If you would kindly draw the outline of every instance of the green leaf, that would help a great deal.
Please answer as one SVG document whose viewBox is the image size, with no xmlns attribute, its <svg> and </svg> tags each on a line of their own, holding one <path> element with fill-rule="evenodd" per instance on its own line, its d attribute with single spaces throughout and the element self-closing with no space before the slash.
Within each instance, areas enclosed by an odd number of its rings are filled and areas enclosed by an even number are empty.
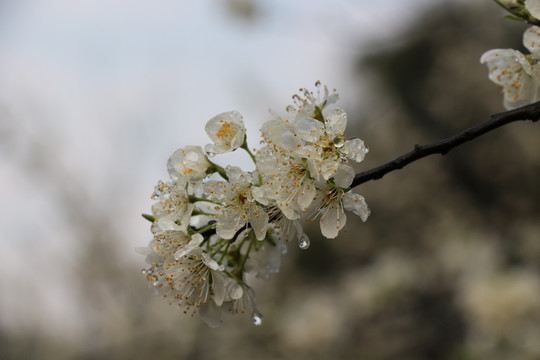
<svg viewBox="0 0 540 360">
<path fill-rule="evenodd" d="M 526 20 L 524 19 L 514 15 L 507 15 L 503 17 L 505 19 L 517 21 L 522 22 Z"/>
<path fill-rule="evenodd" d="M 153 223 L 156 219 L 152 215 L 146 214 L 141 214 L 143 218 L 144 218 L 149 221 Z"/>
</svg>

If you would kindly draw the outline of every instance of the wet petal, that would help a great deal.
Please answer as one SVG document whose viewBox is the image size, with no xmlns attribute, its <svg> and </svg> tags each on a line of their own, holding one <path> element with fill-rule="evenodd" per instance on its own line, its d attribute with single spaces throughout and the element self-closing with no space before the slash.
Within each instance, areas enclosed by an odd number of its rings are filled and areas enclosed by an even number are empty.
<svg viewBox="0 0 540 360">
<path fill-rule="evenodd" d="M 325 124 L 327 132 L 328 132 L 334 136 L 342 135 L 344 133 L 347 123 L 347 113 L 342 109 L 338 108 L 333 110 L 325 116 Z"/>
<path fill-rule="evenodd" d="M 365 197 L 351 191 L 346 193 L 343 202 L 345 209 L 352 212 L 357 215 L 365 222 L 370 214 L 370 211 L 364 198 Z"/>
</svg>

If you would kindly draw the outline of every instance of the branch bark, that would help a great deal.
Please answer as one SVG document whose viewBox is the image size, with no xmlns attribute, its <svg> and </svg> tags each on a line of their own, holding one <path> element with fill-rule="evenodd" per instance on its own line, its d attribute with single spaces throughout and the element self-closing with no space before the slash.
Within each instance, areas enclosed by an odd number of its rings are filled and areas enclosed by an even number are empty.
<svg viewBox="0 0 540 360">
<path fill-rule="evenodd" d="M 512 122 L 529 120 L 536 123 L 540 118 L 540 102 L 536 102 L 522 107 L 505 112 L 494 114 L 487 120 L 462 131 L 452 136 L 430 144 L 422 145 L 415 145 L 414 149 L 390 161 L 369 170 L 362 172 L 356 174 L 351 187 L 355 187 L 368 181 L 380 179 L 387 173 L 400 169 L 409 164 L 417 160 L 432 154 L 439 154 L 444 155 L 454 148 L 464 143 L 472 140 L 499 127 L 503 126 Z"/>
</svg>

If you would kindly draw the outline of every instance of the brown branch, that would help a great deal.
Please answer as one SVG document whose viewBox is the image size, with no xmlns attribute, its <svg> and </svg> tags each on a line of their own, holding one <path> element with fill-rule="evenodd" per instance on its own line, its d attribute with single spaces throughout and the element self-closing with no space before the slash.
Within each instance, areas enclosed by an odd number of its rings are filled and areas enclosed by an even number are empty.
<svg viewBox="0 0 540 360">
<path fill-rule="evenodd" d="M 536 102 L 516 109 L 501 113 L 494 114 L 487 120 L 471 127 L 455 135 L 433 143 L 424 145 L 415 145 L 414 149 L 392 160 L 372 169 L 356 174 L 351 186 L 354 187 L 371 180 L 376 180 L 381 178 L 386 174 L 392 171 L 400 169 L 409 164 L 419 159 L 429 155 L 438 153 L 444 155 L 454 148 L 464 143 L 472 140 L 492 130 L 512 122 L 530 120 L 534 122 L 540 119 L 540 102 Z"/>
</svg>

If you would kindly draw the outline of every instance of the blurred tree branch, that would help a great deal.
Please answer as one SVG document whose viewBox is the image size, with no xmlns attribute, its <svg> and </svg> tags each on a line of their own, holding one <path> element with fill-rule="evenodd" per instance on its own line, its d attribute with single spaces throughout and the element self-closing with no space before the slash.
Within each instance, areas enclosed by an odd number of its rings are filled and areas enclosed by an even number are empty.
<svg viewBox="0 0 540 360">
<path fill-rule="evenodd" d="M 354 187 L 371 180 L 376 180 L 381 178 L 388 173 L 400 169 L 413 162 L 429 155 L 436 154 L 444 155 L 454 148 L 462 144 L 472 140 L 482 135 L 512 122 L 529 120 L 535 122 L 540 119 L 540 102 L 536 102 L 522 107 L 505 112 L 494 114 L 487 120 L 462 131 L 452 136 L 430 144 L 422 145 L 415 145 L 414 149 L 390 161 L 369 170 L 362 172 L 356 174 L 351 186 Z"/>
</svg>

